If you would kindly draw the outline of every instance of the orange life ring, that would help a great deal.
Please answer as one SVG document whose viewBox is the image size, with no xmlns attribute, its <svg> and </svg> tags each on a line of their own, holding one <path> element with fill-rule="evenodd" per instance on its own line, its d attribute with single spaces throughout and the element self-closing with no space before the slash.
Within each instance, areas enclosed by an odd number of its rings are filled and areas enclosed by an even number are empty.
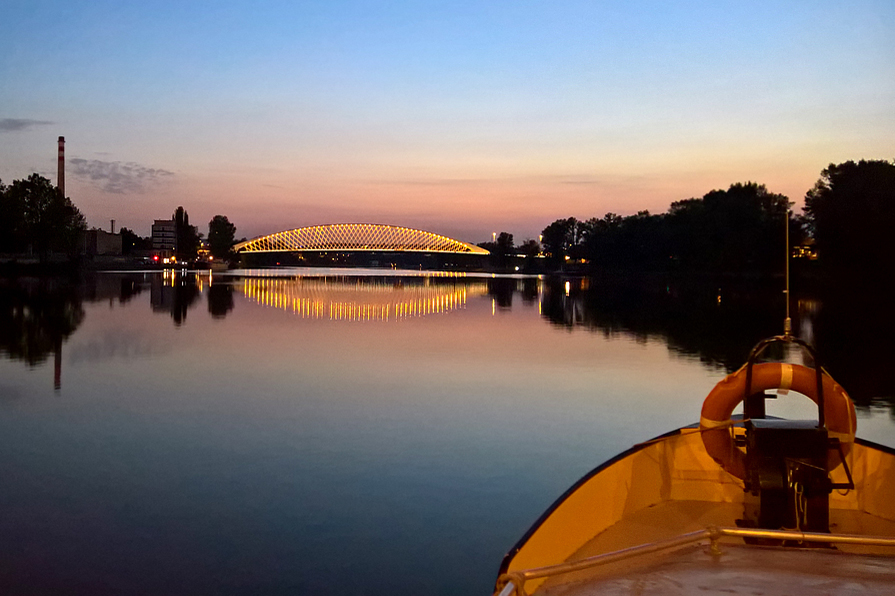
<svg viewBox="0 0 895 596">
<path fill-rule="evenodd" d="M 701 412 L 700 427 L 702 439 L 708 454 L 728 472 L 740 479 L 745 479 L 745 457 L 743 452 L 734 445 L 733 436 L 730 430 L 733 410 L 744 399 L 746 379 L 746 365 L 718 383 L 705 399 Z M 761 363 L 753 365 L 750 392 L 755 393 L 769 389 L 791 389 L 807 396 L 817 403 L 817 376 L 815 370 L 800 365 L 781 363 Z M 844 454 L 848 454 L 855 437 L 856 427 L 855 406 L 843 388 L 824 371 L 823 376 L 824 411 L 825 423 L 829 436 L 840 439 Z M 832 470 L 841 463 L 838 453 L 830 455 L 829 465 Z"/>
</svg>

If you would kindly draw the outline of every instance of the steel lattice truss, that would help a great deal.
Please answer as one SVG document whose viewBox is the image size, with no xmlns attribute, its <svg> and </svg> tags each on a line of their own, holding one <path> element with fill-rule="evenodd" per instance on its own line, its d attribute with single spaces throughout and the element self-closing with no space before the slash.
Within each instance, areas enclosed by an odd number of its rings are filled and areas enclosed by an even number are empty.
<svg viewBox="0 0 895 596">
<path fill-rule="evenodd" d="M 233 248 L 238 252 L 250 253 L 269 252 L 315 251 L 336 251 L 341 250 L 356 251 L 423 252 L 489 254 L 485 249 L 437 234 L 403 227 L 379 224 L 366 224 L 346 223 L 304 227 L 259 237 L 238 244 Z"/>
</svg>

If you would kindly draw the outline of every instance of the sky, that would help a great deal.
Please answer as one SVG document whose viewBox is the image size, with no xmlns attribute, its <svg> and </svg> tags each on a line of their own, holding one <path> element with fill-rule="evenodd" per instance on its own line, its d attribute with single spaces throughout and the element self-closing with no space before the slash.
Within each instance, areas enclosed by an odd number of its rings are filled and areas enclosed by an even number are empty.
<svg viewBox="0 0 895 596">
<path fill-rule="evenodd" d="M 213 215 L 227 215 L 242 238 L 308 225 L 347 222 L 383 223 L 424 229 L 470 242 L 490 240 L 493 232 L 509 231 L 519 244 L 559 218 L 666 212 L 670 204 L 739 182 L 756 181 L 796 202 L 796 212 L 826 166 L 848 160 L 895 159 L 895 3 L 890 0 L 733 2 L 468 1 L 354 0 L 244 2 L 4 0 L 0 41 L 0 178 L 6 184 L 37 172 L 56 182 L 56 138 L 66 138 L 66 192 L 94 227 L 124 226 L 148 236 L 153 219 L 168 219 L 180 204 L 204 234 Z"/>
</svg>

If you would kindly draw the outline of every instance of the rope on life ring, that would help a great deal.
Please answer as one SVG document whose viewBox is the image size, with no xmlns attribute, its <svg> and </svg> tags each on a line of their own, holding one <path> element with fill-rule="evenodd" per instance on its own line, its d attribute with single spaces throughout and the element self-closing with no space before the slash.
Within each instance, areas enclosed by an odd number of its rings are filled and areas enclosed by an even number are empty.
<svg viewBox="0 0 895 596">
<path fill-rule="evenodd" d="M 745 454 L 734 445 L 731 416 L 736 406 L 743 401 L 746 390 L 747 366 L 727 376 L 714 387 L 703 403 L 700 420 L 701 435 L 707 453 L 728 472 L 740 479 L 745 479 Z M 783 363 L 759 363 L 752 367 L 751 393 L 757 393 L 769 389 L 787 390 L 791 389 L 805 395 L 817 403 L 817 371 L 800 365 Z M 824 371 L 823 375 L 824 415 L 828 435 L 839 439 L 844 455 L 848 454 L 854 441 L 856 430 L 855 407 L 845 390 Z M 838 453 L 830 455 L 828 462 L 831 471 L 841 463 Z"/>
</svg>

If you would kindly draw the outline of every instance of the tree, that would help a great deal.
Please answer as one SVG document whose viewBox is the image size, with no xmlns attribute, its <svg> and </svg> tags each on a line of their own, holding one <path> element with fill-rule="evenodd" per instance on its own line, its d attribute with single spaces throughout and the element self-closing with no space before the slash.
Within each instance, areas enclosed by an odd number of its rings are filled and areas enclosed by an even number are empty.
<svg viewBox="0 0 895 596">
<path fill-rule="evenodd" d="M 523 243 L 519 245 L 518 250 L 519 253 L 525 256 L 524 266 L 526 270 L 533 270 L 536 266 L 536 259 L 541 251 L 540 243 L 533 239 L 526 239 Z"/>
<path fill-rule="evenodd" d="M 619 244 L 620 230 L 624 220 L 620 215 L 609 212 L 602 219 L 592 218 L 584 222 L 579 222 L 578 227 L 580 231 L 580 244 L 579 255 L 588 259 L 594 264 L 598 264 L 602 267 L 614 268 L 620 264 L 620 257 L 623 250 Z"/>
<path fill-rule="evenodd" d="M 783 251 L 784 221 L 791 204 L 786 196 L 769 192 L 764 185 L 749 182 L 732 184 L 728 190 L 713 190 L 702 197 L 673 203 L 666 218 L 669 255 L 684 269 L 720 272 L 767 271 L 782 270 L 780 255 Z"/>
<path fill-rule="evenodd" d="M 818 252 L 818 261 L 827 271 L 865 274 L 871 271 L 888 273 L 880 279 L 890 278 L 892 271 L 889 236 L 895 228 L 895 163 L 883 160 L 869 161 L 848 161 L 837 165 L 831 164 L 821 172 L 821 177 L 806 195 L 804 209 L 809 229 L 814 236 Z"/>
<path fill-rule="evenodd" d="M 122 238 L 122 250 L 123 254 L 130 254 L 137 250 L 150 250 L 152 247 L 152 242 L 151 237 L 147 238 L 141 237 L 133 231 L 123 226 L 120 231 Z"/>
<path fill-rule="evenodd" d="M 24 226 L 24 208 L 22 204 L 22 197 L 9 192 L 9 188 L 0 182 L 0 253 L 14 253 L 23 251 L 26 245 Z"/>
<path fill-rule="evenodd" d="M 231 223 L 226 216 L 220 215 L 215 215 L 209 223 L 208 243 L 210 252 L 215 259 L 224 259 L 230 256 L 234 242 L 236 230 L 236 226 Z"/>
<path fill-rule="evenodd" d="M 54 214 L 57 237 L 52 245 L 73 260 L 80 254 L 83 236 L 87 228 L 86 219 L 69 198 L 63 198 L 61 194 L 57 194 L 58 201 L 56 205 Z"/>
<path fill-rule="evenodd" d="M 542 243 L 545 254 L 553 267 L 560 266 L 578 244 L 582 230 L 574 216 L 566 219 L 559 219 L 547 226 L 542 232 Z"/>
<path fill-rule="evenodd" d="M 192 260 L 196 258 L 200 242 L 199 235 L 195 227 L 189 224 L 189 216 L 181 205 L 175 211 L 173 218 L 175 222 L 175 229 L 176 255 L 179 260 Z"/>
<path fill-rule="evenodd" d="M 508 268 L 510 262 L 508 258 L 514 254 L 514 248 L 513 234 L 502 232 L 495 237 L 495 241 L 482 242 L 476 245 L 489 251 L 491 266 L 500 269 Z"/>
<path fill-rule="evenodd" d="M 602 218 L 593 218 L 580 222 L 572 218 L 556 220 L 542 231 L 542 243 L 550 266 L 556 268 L 569 259 L 587 259 L 592 270 L 652 271 L 657 272 L 675 269 L 718 273 L 769 272 L 782 270 L 782 263 L 785 214 L 792 205 L 786 196 L 769 192 L 764 185 L 749 182 L 733 184 L 726 190 L 714 190 L 701 197 L 674 202 L 666 214 L 654 215 L 644 210 L 628 217 L 609 212 Z M 795 240 L 801 237 L 799 221 L 789 224 Z"/>
<path fill-rule="evenodd" d="M 0 204 L 0 212 L 3 216 L 2 232 L 9 237 L 3 241 L 12 253 L 27 250 L 29 246 L 37 253 L 43 263 L 51 251 L 63 252 L 73 259 L 79 253 L 81 238 L 86 230 L 86 219 L 68 197 L 63 196 L 59 190 L 47 179 L 35 173 L 24 180 L 17 180 L 3 192 L 3 198 Z"/>
<path fill-rule="evenodd" d="M 541 248 L 539 243 L 533 239 L 526 239 L 518 248 L 519 252 L 524 255 L 528 258 L 533 258 L 537 257 L 540 253 Z"/>
<path fill-rule="evenodd" d="M 509 255 L 513 253 L 514 247 L 514 243 L 513 234 L 502 232 L 497 236 L 496 245 L 496 249 L 499 255 Z"/>
</svg>

